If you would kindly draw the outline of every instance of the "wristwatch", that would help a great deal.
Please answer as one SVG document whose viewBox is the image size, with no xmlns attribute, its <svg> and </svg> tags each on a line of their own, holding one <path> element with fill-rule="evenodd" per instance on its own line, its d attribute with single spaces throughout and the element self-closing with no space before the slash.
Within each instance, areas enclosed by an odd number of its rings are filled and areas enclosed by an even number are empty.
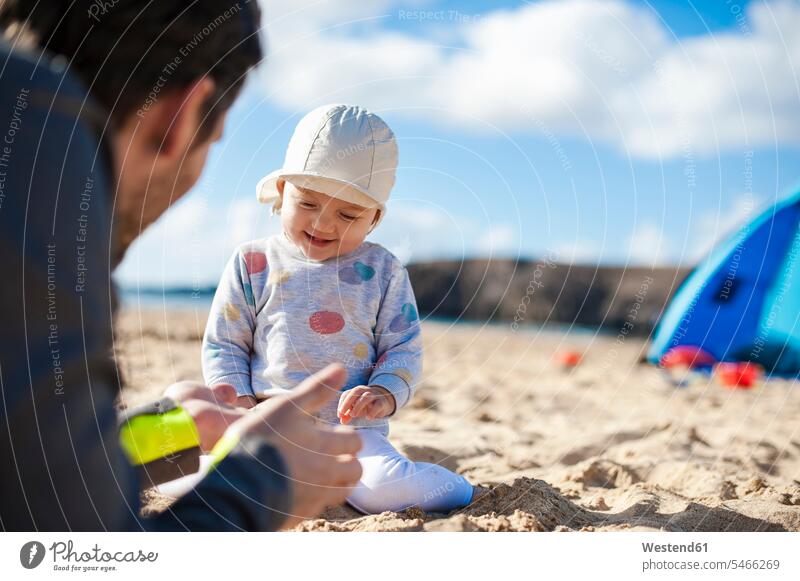
<svg viewBox="0 0 800 581">
<path fill-rule="evenodd" d="M 126 410 L 119 416 L 119 441 L 130 462 L 142 470 L 145 481 L 155 485 L 196 472 L 199 470 L 200 440 L 193 418 L 171 398 L 166 397 L 154 402 Z"/>
</svg>

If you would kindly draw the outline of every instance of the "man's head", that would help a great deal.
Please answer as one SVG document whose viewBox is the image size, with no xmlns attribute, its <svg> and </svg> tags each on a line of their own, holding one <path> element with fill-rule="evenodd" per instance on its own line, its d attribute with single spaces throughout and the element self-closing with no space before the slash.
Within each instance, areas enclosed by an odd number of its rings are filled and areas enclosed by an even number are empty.
<svg viewBox="0 0 800 581">
<path fill-rule="evenodd" d="M 201 172 L 211 143 L 220 137 L 226 113 L 240 91 L 247 72 L 263 58 L 258 36 L 260 13 L 255 0 L 195 0 L 191 2 L 124 0 L 68 0 L 54 1 L 0 0 L 0 25 L 10 34 L 67 59 L 69 70 L 83 81 L 95 101 L 107 110 L 117 183 L 115 210 L 117 235 L 123 249 L 195 183 Z"/>
</svg>

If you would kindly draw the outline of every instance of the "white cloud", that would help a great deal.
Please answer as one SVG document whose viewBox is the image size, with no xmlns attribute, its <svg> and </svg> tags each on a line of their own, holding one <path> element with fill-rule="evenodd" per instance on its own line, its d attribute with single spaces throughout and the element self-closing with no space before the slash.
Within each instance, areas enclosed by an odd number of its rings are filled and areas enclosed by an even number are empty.
<svg viewBox="0 0 800 581">
<path fill-rule="evenodd" d="M 385 219 L 370 239 L 385 246 L 405 263 L 435 259 L 464 259 L 476 256 L 482 257 L 516 255 L 519 250 L 518 230 L 510 224 L 499 222 L 480 222 L 436 206 L 417 206 L 405 201 L 391 202 Z"/>
<path fill-rule="evenodd" d="M 604 257 L 604 246 L 592 240 L 576 239 L 575 240 L 555 242 L 552 246 L 551 259 L 557 262 L 581 264 L 596 264 L 602 261 Z"/>
<path fill-rule="evenodd" d="M 687 216 L 688 224 L 684 234 L 685 239 L 679 242 L 667 237 L 661 227 L 657 227 L 654 223 L 646 223 L 636 230 L 631 238 L 631 260 L 640 264 L 658 266 L 670 263 L 693 267 L 707 256 L 715 246 L 737 233 L 739 229 L 759 215 L 764 208 L 764 199 L 748 192 L 734 196 L 728 203 L 720 204 L 718 208 L 698 214 Z"/>
<path fill-rule="evenodd" d="M 662 266 L 668 264 L 672 248 L 664 233 L 663 228 L 651 222 L 645 222 L 635 228 L 629 240 L 628 253 L 628 264 L 652 267 Z"/>
<path fill-rule="evenodd" d="M 519 246 L 517 232 L 510 224 L 493 224 L 484 230 L 478 238 L 476 244 L 477 253 L 487 256 L 506 256 L 510 254 L 518 254 Z"/>
<path fill-rule="evenodd" d="M 340 2 L 268 2 L 264 17 L 268 52 L 267 60 L 261 72 L 262 80 L 271 99 L 289 111 L 303 111 L 327 102 L 350 101 L 378 110 L 388 106 L 412 106 L 416 103 L 430 103 L 430 98 L 417 98 L 416 94 L 423 89 L 420 75 L 433 75 L 445 65 L 439 47 L 410 36 L 382 30 L 379 23 L 392 15 L 387 11 L 392 1 L 359 2 L 347 0 Z M 366 37 L 348 35 L 355 27 L 368 28 Z"/>
<path fill-rule="evenodd" d="M 614 0 L 540 1 L 511 10 L 498 10 L 466 22 L 443 21 L 415 28 L 407 22 L 403 33 L 386 29 L 384 19 L 398 17 L 390 0 L 369 3 L 349 1 L 340 2 L 272 3 L 265 19 L 270 55 L 262 80 L 272 100 L 289 111 L 305 110 L 324 101 L 354 101 L 374 109 L 399 108 L 440 121 L 476 128 L 491 124 L 516 131 L 534 131 L 544 123 L 554 131 L 612 143 L 633 155 L 651 157 L 708 155 L 722 149 L 782 143 L 800 143 L 800 90 L 796 73 L 800 65 L 800 5 L 787 0 L 753 3 L 735 30 L 678 40 L 647 6 Z M 427 31 L 434 25 L 455 30 L 457 47 L 441 45 L 442 34 L 411 34 Z"/>
<path fill-rule="evenodd" d="M 471 222 L 455 215 L 443 208 L 432 206 L 420 206 L 402 201 L 389 203 L 386 217 L 370 239 L 383 245 L 405 263 L 445 257 L 465 257 L 468 253 L 469 235 L 465 232 L 465 228 L 471 229 Z"/>
</svg>

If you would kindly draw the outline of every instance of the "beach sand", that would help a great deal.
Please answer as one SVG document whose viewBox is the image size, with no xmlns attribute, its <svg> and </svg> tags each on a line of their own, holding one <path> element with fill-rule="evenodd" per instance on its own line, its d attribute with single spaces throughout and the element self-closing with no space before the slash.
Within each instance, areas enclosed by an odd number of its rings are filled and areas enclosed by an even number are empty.
<svg viewBox="0 0 800 581">
<path fill-rule="evenodd" d="M 448 515 L 426 514 L 417 508 L 365 517 L 346 507 L 335 507 L 296 528 L 305 531 L 489 531 L 645 530 L 694 531 L 800 531 L 800 385 L 778 380 L 763 382 L 749 390 L 728 390 L 711 379 L 701 379 L 685 389 L 672 386 L 658 369 L 638 363 L 646 346 L 641 340 L 623 336 L 582 334 L 530 329 L 512 331 L 509 326 L 453 325 L 424 322 L 425 375 L 414 399 L 392 422 L 390 440 L 413 460 L 437 462 L 493 490 L 471 506 Z M 157 397 L 169 383 L 185 379 L 201 380 L 200 345 L 206 317 L 205 310 L 125 310 L 119 315 L 117 354 L 128 384 L 120 400 L 130 406 Z M 567 348 L 586 353 L 581 365 L 563 370 L 552 357 Z M 151 492 L 146 494 L 145 513 L 163 509 L 170 501 Z"/>
</svg>

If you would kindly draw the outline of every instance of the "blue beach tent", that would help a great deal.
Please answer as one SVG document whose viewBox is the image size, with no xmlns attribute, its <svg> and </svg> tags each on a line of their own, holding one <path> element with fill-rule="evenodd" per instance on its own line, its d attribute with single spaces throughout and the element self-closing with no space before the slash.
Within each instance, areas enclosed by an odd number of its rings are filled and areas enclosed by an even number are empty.
<svg viewBox="0 0 800 581">
<path fill-rule="evenodd" d="M 675 294 L 657 326 L 648 355 L 649 362 L 658 363 L 669 350 L 677 346 L 701 347 L 718 361 L 751 361 L 761 364 L 771 375 L 800 376 L 800 190 L 795 194 L 771 206 L 714 249 L 709 256 L 691 272 Z"/>
</svg>

